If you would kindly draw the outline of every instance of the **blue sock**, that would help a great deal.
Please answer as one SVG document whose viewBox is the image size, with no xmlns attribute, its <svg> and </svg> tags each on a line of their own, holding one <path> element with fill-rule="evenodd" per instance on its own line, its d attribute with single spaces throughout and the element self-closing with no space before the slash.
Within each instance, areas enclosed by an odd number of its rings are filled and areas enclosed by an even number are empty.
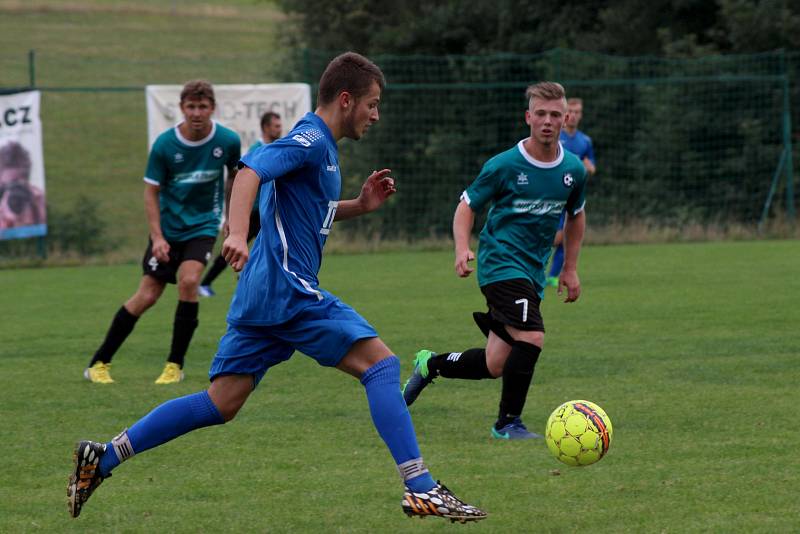
<svg viewBox="0 0 800 534">
<path fill-rule="evenodd" d="M 553 254 L 550 271 L 549 273 L 549 277 L 558 277 L 562 269 L 564 260 L 564 251 L 562 245 L 558 245 L 556 249 Z"/>
<path fill-rule="evenodd" d="M 373 422 L 379 434 L 389 449 L 404 479 L 404 483 L 414 492 L 425 492 L 430 490 L 436 485 L 432 477 L 423 464 L 412 421 L 400 389 L 400 362 L 396 356 L 390 356 L 367 369 L 360 380 L 365 388 Z"/>
<path fill-rule="evenodd" d="M 99 465 L 100 474 L 105 477 L 120 463 L 134 455 L 155 447 L 196 429 L 224 423 L 224 420 L 206 391 L 202 391 L 194 394 L 170 400 L 157 407 L 107 444 L 107 452 L 101 457 Z"/>
</svg>

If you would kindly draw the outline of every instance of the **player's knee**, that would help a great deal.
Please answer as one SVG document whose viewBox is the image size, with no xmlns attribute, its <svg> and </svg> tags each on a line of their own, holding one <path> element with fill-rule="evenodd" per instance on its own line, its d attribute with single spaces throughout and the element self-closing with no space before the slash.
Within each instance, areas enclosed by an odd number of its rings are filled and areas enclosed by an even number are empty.
<svg viewBox="0 0 800 534">
<path fill-rule="evenodd" d="M 544 338 L 544 332 L 536 331 L 519 331 L 514 334 L 514 340 L 523 342 L 531 344 L 537 346 L 540 350 L 543 346 Z"/>
<path fill-rule="evenodd" d="M 163 292 L 155 289 L 145 289 L 137 292 L 129 301 L 126 306 L 132 314 L 139 316 L 156 303 Z"/>
<path fill-rule="evenodd" d="M 190 295 L 196 293 L 200 282 L 200 276 L 192 274 L 181 277 L 181 278 L 178 282 L 178 290 L 181 295 Z"/>
<path fill-rule="evenodd" d="M 487 362 L 487 368 L 490 374 L 493 379 L 499 378 L 503 374 L 503 370 L 505 362 L 505 360 L 501 361 L 497 361 Z"/>
</svg>

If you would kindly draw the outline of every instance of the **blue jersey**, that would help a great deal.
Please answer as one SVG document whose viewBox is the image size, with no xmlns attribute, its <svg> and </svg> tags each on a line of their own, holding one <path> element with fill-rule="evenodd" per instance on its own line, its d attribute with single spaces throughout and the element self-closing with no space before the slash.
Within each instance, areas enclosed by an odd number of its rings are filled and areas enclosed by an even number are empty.
<svg viewBox="0 0 800 534">
<path fill-rule="evenodd" d="M 594 152 L 591 138 L 579 130 L 576 130 L 575 135 L 571 136 L 567 133 L 565 129 L 562 129 L 560 135 L 560 140 L 563 147 L 577 156 L 582 161 L 588 157 L 592 164 L 596 164 Z"/>
<path fill-rule="evenodd" d="M 318 286 L 318 275 L 321 265 L 322 251 L 333 222 L 341 191 L 341 178 L 338 161 L 338 148 L 331 132 L 322 119 L 313 113 L 307 113 L 285 137 L 249 153 L 241 159 L 240 164 L 250 168 L 260 177 L 259 203 L 261 230 L 253 245 L 250 257 L 241 275 L 228 315 L 228 323 L 237 326 L 268 326 L 286 322 L 308 306 L 330 296 Z"/>
</svg>

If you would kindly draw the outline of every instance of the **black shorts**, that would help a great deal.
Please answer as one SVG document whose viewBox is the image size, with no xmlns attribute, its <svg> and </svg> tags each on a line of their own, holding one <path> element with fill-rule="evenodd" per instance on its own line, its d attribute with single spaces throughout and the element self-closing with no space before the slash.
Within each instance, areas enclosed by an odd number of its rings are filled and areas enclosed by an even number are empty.
<svg viewBox="0 0 800 534">
<path fill-rule="evenodd" d="M 525 279 L 513 279 L 496 282 L 481 287 L 489 309 L 489 314 L 477 312 L 472 315 L 479 327 L 487 337 L 490 330 L 509 344 L 513 343 L 513 339 L 507 331 L 505 325 L 510 326 L 519 330 L 545 332 L 544 325 L 540 310 L 541 299 L 532 283 Z"/>
<path fill-rule="evenodd" d="M 205 266 L 211 257 L 215 241 L 215 237 L 202 236 L 184 241 L 170 241 L 169 263 L 160 263 L 152 254 L 152 240 L 150 239 L 142 261 L 143 274 L 151 276 L 165 283 L 176 283 L 178 270 L 181 263 L 190 260 L 199 261 Z"/>
</svg>

